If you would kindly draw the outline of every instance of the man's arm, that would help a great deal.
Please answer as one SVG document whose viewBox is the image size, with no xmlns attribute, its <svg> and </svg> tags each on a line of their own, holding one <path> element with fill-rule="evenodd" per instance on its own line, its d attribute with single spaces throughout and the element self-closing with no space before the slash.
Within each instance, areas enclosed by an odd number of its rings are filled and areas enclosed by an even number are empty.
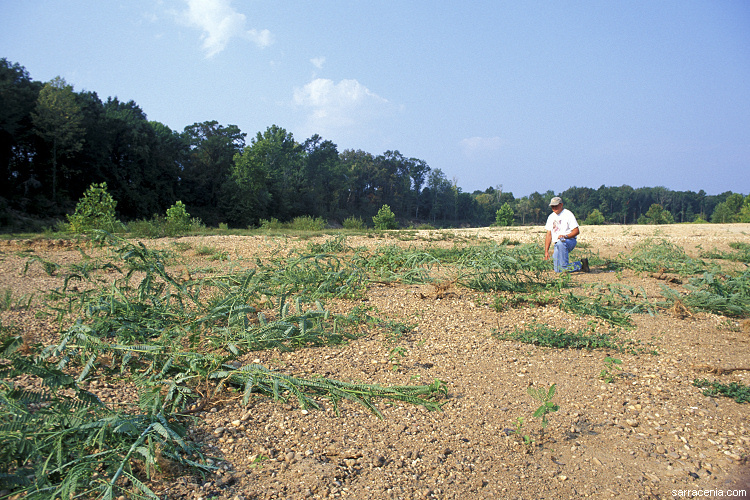
<svg viewBox="0 0 750 500">
<path fill-rule="evenodd" d="M 575 227 L 571 232 L 564 236 L 567 238 L 576 238 L 580 233 L 579 227 Z"/>
<path fill-rule="evenodd" d="M 546 232 L 544 248 L 545 260 L 549 260 L 549 248 L 551 244 L 552 240 L 552 234 L 550 230 Z"/>
</svg>

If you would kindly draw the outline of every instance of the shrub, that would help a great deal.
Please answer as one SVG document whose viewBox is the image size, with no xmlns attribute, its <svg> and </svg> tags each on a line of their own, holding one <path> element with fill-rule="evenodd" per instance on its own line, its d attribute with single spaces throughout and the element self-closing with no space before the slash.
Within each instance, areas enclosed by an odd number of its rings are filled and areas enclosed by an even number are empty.
<svg viewBox="0 0 750 500">
<path fill-rule="evenodd" d="M 674 219 L 671 213 L 658 204 L 652 204 L 645 215 L 641 215 L 638 219 L 638 224 L 674 224 Z"/>
<path fill-rule="evenodd" d="M 497 210 L 496 215 L 495 225 L 502 226 L 512 226 L 513 222 L 514 215 L 513 210 L 509 204 L 506 201 L 501 207 L 501 208 Z"/>
<path fill-rule="evenodd" d="M 106 230 L 111 232 L 123 226 L 115 217 L 115 208 L 117 203 L 108 192 L 106 182 L 98 184 L 91 184 L 77 204 L 74 215 L 66 215 L 68 221 L 67 230 L 74 233 L 82 233 L 97 229 Z"/>
<path fill-rule="evenodd" d="M 291 229 L 303 231 L 319 231 L 325 228 L 326 222 L 322 217 L 314 218 L 310 216 L 300 216 L 293 219 L 290 225 Z"/>
<path fill-rule="evenodd" d="M 364 222 L 361 217 L 350 216 L 343 221 L 343 226 L 345 229 L 356 230 L 364 230 L 366 227 Z"/>
<path fill-rule="evenodd" d="M 179 200 L 173 205 L 166 210 L 166 216 L 167 232 L 172 235 L 182 233 L 191 229 L 191 220 L 190 215 L 187 211 L 185 205 Z"/>
<path fill-rule="evenodd" d="M 395 215 L 391 210 L 390 205 L 383 205 L 379 210 L 376 216 L 372 217 L 375 228 L 379 230 L 396 229 L 399 227 L 396 221 Z"/>
<path fill-rule="evenodd" d="M 260 219 L 259 223 L 260 225 L 260 229 L 264 230 L 281 229 L 283 225 L 277 218 L 273 218 L 267 219 Z"/>
<path fill-rule="evenodd" d="M 588 216 L 585 221 L 586 224 L 591 225 L 600 225 L 604 223 L 604 217 L 602 213 L 598 209 L 594 209 Z"/>
<path fill-rule="evenodd" d="M 161 227 L 163 224 L 159 223 L 156 219 L 149 221 L 150 220 L 139 219 L 128 223 L 127 228 L 130 235 L 134 237 L 155 238 L 163 236 L 163 231 Z"/>
</svg>

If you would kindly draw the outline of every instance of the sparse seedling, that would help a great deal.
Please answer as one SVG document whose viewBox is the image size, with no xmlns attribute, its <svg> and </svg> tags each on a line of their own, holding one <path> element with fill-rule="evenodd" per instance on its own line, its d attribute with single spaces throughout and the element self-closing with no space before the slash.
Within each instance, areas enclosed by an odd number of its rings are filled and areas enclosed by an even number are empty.
<svg viewBox="0 0 750 500">
<path fill-rule="evenodd" d="M 401 364 L 402 358 L 406 357 L 408 351 L 405 347 L 398 346 L 391 349 L 390 353 L 388 358 L 391 363 L 391 371 L 397 371 L 401 368 Z"/>
<path fill-rule="evenodd" d="M 260 454 L 253 458 L 249 468 L 262 468 L 263 466 L 263 462 L 270 459 L 267 456 Z"/>
<path fill-rule="evenodd" d="M 533 415 L 536 418 L 541 418 L 542 429 L 547 428 L 548 422 L 547 415 L 550 413 L 555 412 L 559 410 L 559 406 L 551 401 L 555 394 L 556 390 L 556 384 L 552 384 L 549 388 L 543 387 L 537 388 L 533 387 L 529 387 L 527 391 L 529 395 L 541 404 L 534 412 Z"/>
<path fill-rule="evenodd" d="M 612 383 L 616 380 L 617 376 L 617 371 L 622 371 L 622 368 L 618 365 L 623 364 L 621 360 L 607 356 L 604 360 L 605 367 L 600 373 L 600 378 L 608 383 Z"/>
<path fill-rule="evenodd" d="M 522 417 L 518 417 L 516 421 L 515 428 L 514 432 L 517 437 L 521 443 L 530 448 L 534 441 L 528 434 L 523 434 L 523 428 L 524 420 Z"/>
</svg>

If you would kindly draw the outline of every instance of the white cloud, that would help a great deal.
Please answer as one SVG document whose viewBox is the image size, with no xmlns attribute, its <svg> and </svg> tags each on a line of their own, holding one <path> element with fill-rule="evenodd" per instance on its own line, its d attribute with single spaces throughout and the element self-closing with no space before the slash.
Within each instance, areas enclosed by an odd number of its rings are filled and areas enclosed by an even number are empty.
<svg viewBox="0 0 750 500">
<path fill-rule="evenodd" d="M 474 158 L 488 155 L 497 151 L 502 147 L 503 143 L 502 139 L 497 136 L 492 137 L 474 137 L 463 139 L 460 143 L 461 148 L 466 156 L 470 158 Z"/>
<path fill-rule="evenodd" d="M 391 107 L 389 101 L 372 92 L 366 87 L 353 79 L 347 79 L 336 83 L 331 80 L 316 78 L 301 88 L 294 88 L 293 103 L 298 106 L 308 110 L 307 126 L 312 132 L 324 135 L 335 133 L 346 129 L 364 126 L 370 121 L 386 113 Z"/>
<path fill-rule="evenodd" d="M 310 59 L 310 62 L 317 68 L 321 70 L 327 58 L 323 57 L 316 57 L 318 58 L 314 58 Z"/>
<path fill-rule="evenodd" d="M 246 16 L 236 11 L 231 5 L 231 0 L 187 0 L 188 10 L 182 14 L 182 18 L 187 25 L 202 30 L 203 47 L 207 57 L 212 57 L 224 50 L 231 39 L 237 37 L 249 40 L 261 48 L 270 45 L 273 41 L 270 31 L 266 30 L 259 31 L 255 29 L 245 30 Z"/>
</svg>

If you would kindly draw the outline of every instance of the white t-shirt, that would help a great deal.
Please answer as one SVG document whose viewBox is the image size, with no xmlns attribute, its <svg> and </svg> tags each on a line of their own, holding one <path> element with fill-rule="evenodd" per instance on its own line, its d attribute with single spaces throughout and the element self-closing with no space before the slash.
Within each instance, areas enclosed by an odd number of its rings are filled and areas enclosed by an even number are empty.
<svg viewBox="0 0 750 500">
<path fill-rule="evenodd" d="M 547 231 L 551 231 L 552 235 L 552 241 L 554 242 L 558 240 L 559 235 L 567 235 L 575 228 L 579 227 L 576 219 L 572 212 L 564 208 L 559 215 L 553 212 L 549 216 L 546 223 L 545 228 Z"/>
</svg>

